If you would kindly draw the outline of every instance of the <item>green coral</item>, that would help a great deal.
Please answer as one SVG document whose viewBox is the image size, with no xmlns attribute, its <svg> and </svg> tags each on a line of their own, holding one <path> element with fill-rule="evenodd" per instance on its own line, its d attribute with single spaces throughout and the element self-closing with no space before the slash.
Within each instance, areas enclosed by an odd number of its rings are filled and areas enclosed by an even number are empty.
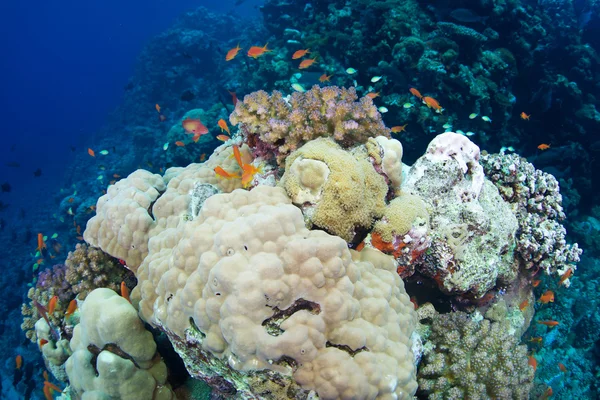
<svg viewBox="0 0 600 400">
<path fill-rule="evenodd" d="M 432 320 L 430 335 L 425 346 L 424 357 L 419 367 L 418 376 L 420 394 L 430 399 L 528 399 L 533 380 L 534 370 L 528 363 L 526 346 L 518 344 L 520 339 L 510 334 L 508 324 L 503 322 L 492 322 L 486 319 L 476 319 L 463 312 L 447 314 L 436 314 Z"/>
</svg>

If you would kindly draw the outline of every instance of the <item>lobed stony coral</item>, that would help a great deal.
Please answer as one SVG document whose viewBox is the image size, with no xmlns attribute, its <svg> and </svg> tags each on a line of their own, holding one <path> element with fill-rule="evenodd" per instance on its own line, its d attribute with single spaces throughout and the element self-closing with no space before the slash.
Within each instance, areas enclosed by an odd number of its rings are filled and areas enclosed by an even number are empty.
<svg viewBox="0 0 600 400">
<path fill-rule="evenodd" d="M 380 114 L 370 98 L 364 97 L 359 100 L 354 88 L 347 89 L 334 86 L 320 87 L 315 85 L 312 89 L 303 93 L 296 92 L 285 99 L 280 91 L 273 91 L 271 95 L 264 91 L 258 91 L 245 96 L 243 102 L 238 102 L 234 111 L 230 117 L 230 121 L 234 126 L 239 124 L 249 146 L 259 155 L 265 158 L 275 155 L 278 165 L 283 165 L 287 156 L 308 141 L 321 137 L 331 137 L 342 146 L 347 147 L 366 142 L 369 137 L 382 136 L 389 137 L 389 131 L 384 125 Z"/>
<path fill-rule="evenodd" d="M 533 382 L 534 370 L 528 363 L 526 346 L 519 344 L 519 339 L 509 333 L 509 327 L 505 324 L 482 319 L 477 320 L 462 311 L 448 314 L 435 314 L 432 319 L 430 334 L 425 347 L 424 357 L 419 366 L 418 375 L 419 393 L 432 400 L 443 399 L 450 400 L 469 399 L 473 400 L 496 399 L 528 399 Z"/>
</svg>

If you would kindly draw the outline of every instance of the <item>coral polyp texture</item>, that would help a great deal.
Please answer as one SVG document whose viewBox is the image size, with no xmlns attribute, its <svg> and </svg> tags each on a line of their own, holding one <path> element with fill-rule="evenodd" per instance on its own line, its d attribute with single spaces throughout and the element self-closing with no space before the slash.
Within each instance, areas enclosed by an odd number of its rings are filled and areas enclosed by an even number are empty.
<svg viewBox="0 0 600 400">
<path fill-rule="evenodd" d="M 139 285 L 132 294 L 140 299 L 140 312 L 146 321 L 167 333 L 191 371 L 210 382 L 220 379 L 221 390 L 243 396 L 257 395 L 256 388 L 260 387 L 264 398 L 281 398 L 293 379 L 296 393 L 313 390 L 323 399 L 350 398 L 411 398 L 416 389 L 415 370 L 410 338 L 416 322 L 415 314 L 392 259 L 370 248 L 362 258 L 374 251 L 372 261 L 355 261 L 344 240 L 321 231 L 310 231 L 305 227 L 302 214 L 281 188 L 259 186 L 250 191 L 236 190 L 229 194 L 218 194 L 205 201 L 197 218 L 161 233 L 150 240 L 149 254 L 138 270 Z M 211 360 L 202 370 L 187 353 L 186 347 L 195 347 L 200 359 Z M 279 377 L 270 384 L 264 374 L 274 374 Z M 226 370 L 238 370 L 237 376 Z"/>
<path fill-rule="evenodd" d="M 156 348 L 152 333 L 146 330 L 142 321 L 138 318 L 136 309 L 125 299 L 109 289 L 99 288 L 89 294 L 81 307 L 81 321 L 75 328 L 70 344 L 73 353 L 66 362 L 66 370 L 70 383 L 71 393 L 77 398 L 149 400 L 168 400 L 176 398 L 167 383 L 167 368 Z"/>
<path fill-rule="evenodd" d="M 463 312 L 457 312 L 449 314 L 435 314 L 430 324 L 430 332 L 418 373 L 419 393 L 429 399 L 475 399 L 479 400 L 490 399 L 529 399 L 529 393 L 533 385 L 534 368 L 528 364 L 527 347 L 519 344 L 519 339 L 510 334 L 506 323 L 492 322 L 480 316 L 476 318 Z"/>
<path fill-rule="evenodd" d="M 344 150 L 330 138 L 320 138 L 309 142 L 286 158 L 286 171 L 281 180 L 281 184 L 285 189 L 294 204 L 301 208 L 308 226 L 325 230 L 330 233 L 339 236 L 348 242 L 352 242 L 357 232 L 367 232 L 376 218 L 380 218 L 385 207 L 385 200 L 388 190 L 388 186 L 383 176 L 379 175 L 368 159 L 366 152 L 362 146 L 355 148 L 352 152 Z M 357 192 L 364 195 L 357 196 Z"/>
<path fill-rule="evenodd" d="M 577 244 L 566 244 L 566 230 L 560 222 L 566 218 L 562 205 L 562 197 L 559 191 L 558 181 L 552 175 L 536 169 L 532 164 L 515 154 L 505 155 L 488 154 L 482 157 L 482 162 L 487 176 L 497 187 L 502 196 L 511 206 L 513 211 L 518 218 L 520 230 L 517 239 L 517 251 L 526 268 L 543 269 L 546 274 L 562 275 L 570 269 L 575 270 L 582 251 Z"/>
<path fill-rule="evenodd" d="M 425 202 L 429 213 L 432 243 L 420 268 L 421 272 L 433 278 L 443 292 L 450 293 L 468 293 L 479 298 L 498 283 L 507 284 L 516 277 L 518 266 L 514 259 L 515 237 L 518 226 L 517 219 L 494 185 L 486 179 L 482 167 L 479 163 L 479 148 L 463 135 L 447 132 L 433 139 L 424 155 L 415 162 L 403 183 L 403 190 L 419 196 Z"/>
<path fill-rule="evenodd" d="M 230 118 L 232 125 L 238 125 L 249 146 L 253 148 L 256 154 L 266 158 L 276 155 L 276 160 L 279 165 L 284 165 L 287 156 L 308 141 L 321 137 L 330 137 L 344 147 L 348 147 L 367 142 L 369 137 L 384 136 L 389 137 L 389 131 L 384 125 L 380 114 L 370 98 L 364 96 L 359 100 L 355 88 L 346 89 L 333 86 L 321 87 L 314 85 L 312 89 L 302 93 L 296 92 L 287 97 L 277 90 L 269 94 L 261 90 L 245 96 L 243 101 L 238 102 Z"/>
</svg>

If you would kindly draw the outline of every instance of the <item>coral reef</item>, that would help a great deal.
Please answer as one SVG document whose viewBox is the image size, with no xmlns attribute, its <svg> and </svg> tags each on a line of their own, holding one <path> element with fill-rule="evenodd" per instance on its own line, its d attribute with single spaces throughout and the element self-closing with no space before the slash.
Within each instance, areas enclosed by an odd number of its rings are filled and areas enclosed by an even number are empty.
<svg viewBox="0 0 600 400">
<path fill-rule="evenodd" d="M 358 97 L 354 88 L 346 89 L 333 86 L 321 87 L 314 85 L 312 89 L 303 93 L 295 92 L 287 98 L 280 91 L 275 91 L 270 95 L 264 91 L 258 91 L 245 96 L 243 102 L 239 102 L 229 119 L 233 125 L 238 125 L 246 141 L 256 154 L 266 159 L 275 155 L 278 164 L 283 165 L 287 156 L 308 141 L 321 137 L 330 137 L 344 147 L 347 147 L 366 142 L 369 137 L 382 136 L 389 136 L 389 132 L 383 123 L 380 115 L 370 98 L 364 97 L 357 101 Z"/>
<path fill-rule="evenodd" d="M 507 284 L 516 277 L 518 265 L 514 260 L 515 237 L 518 225 L 517 220 L 510 208 L 502 199 L 493 184 L 485 179 L 482 167 L 479 163 L 479 148 L 466 137 L 452 132 L 447 132 L 436 137 L 430 143 L 424 156 L 418 159 L 408 172 L 403 184 L 403 190 L 420 196 L 425 203 L 429 212 L 432 244 L 419 268 L 420 272 L 435 279 L 440 289 L 447 293 L 469 293 L 480 298 L 498 283 Z M 501 220 L 502 224 L 494 223 Z"/>
<path fill-rule="evenodd" d="M 519 229 L 517 237 L 517 251 L 526 268 L 543 269 L 546 274 L 562 275 L 570 269 L 575 270 L 582 251 L 577 244 L 569 245 L 566 241 L 566 230 L 560 222 L 566 218 L 562 208 L 562 198 L 557 180 L 551 175 L 537 169 L 529 162 L 515 154 L 505 155 L 495 155 L 485 155 L 480 159 L 487 177 L 498 187 L 500 194 L 511 206 L 519 223 Z"/>
<path fill-rule="evenodd" d="M 476 319 L 461 311 L 449 314 L 435 314 L 430 323 L 430 331 L 423 358 L 418 370 L 419 394 L 432 399 L 528 399 L 533 381 L 534 369 L 528 364 L 526 347 L 519 344 L 519 339 L 510 334 L 505 324 L 480 318 Z"/>
<path fill-rule="evenodd" d="M 206 380 L 222 391 L 240 396 L 255 394 L 261 385 L 265 398 L 281 398 L 281 390 L 289 387 L 275 382 L 288 382 L 291 375 L 304 390 L 315 390 L 320 397 L 328 399 L 352 396 L 356 398 L 396 396 L 404 399 L 414 393 L 416 385 L 410 339 L 415 320 L 413 308 L 396 273 L 393 261 L 381 254 L 372 256 L 369 261 L 354 261 L 345 241 L 320 231 L 310 231 L 305 227 L 302 215 L 281 188 L 259 186 L 250 191 L 236 190 L 229 194 L 219 194 L 206 199 L 197 218 L 163 232 L 151 239 L 149 254 L 138 270 L 139 285 L 132 294 L 134 299 L 140 299 L 140 311 L 145 320 L 165 331 L 180 352 L 191 373 Z M 364 259 L 375 250 L 365 249 Z M 264 379 L 276 372 L 277 379 Z M 340 379 L 328 379 L 333 373 Z M 191 352 L 197 356 L 191 358 L 186 353 Z"/>
<path fill-rule="evenodd" d="M 151 332 L 146 330 L 135 309 L 129 302 L 110 289 L 100 288 L 91 292 L 83 303 L 80 314 L 81 318 L 80 322 L 75 328 L 70 344 L 73 354 L 66 360 L 66 371 L 69 378 L 71 393 L 78 398 L 99 398 L 145 400 L 168 400 L 176 398 L 167 383 L 167 368 L 157 351 Z"/>
<path fill-rule="evenodd" d="M 369 231 L 375 219 L 381 217 L 384 209 L 388 187 L 383 177 L 379 175 L 368 160 L 364 148 L 356 148 L 351 152 L 345 151 L 330 138 L 320 138 L 311 141 L 301 147 L 286 158 L 286 168 L 280 184 L 286 191 L 293 203 L 302 209 L 307 226 L 325 230 L 331 234 L 339 236 L 349 243 L 353 242 L 358 233 L 363 233 Z M 356 193 L 363 193 L 363 196 L 356 196 Z"/>
</svg>

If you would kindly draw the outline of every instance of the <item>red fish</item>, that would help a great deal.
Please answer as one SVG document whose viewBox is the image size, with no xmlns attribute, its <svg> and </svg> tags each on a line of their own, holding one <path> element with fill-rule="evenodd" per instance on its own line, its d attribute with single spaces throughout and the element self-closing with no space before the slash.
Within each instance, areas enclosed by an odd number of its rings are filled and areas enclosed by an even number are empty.
<svg viewBox="0 0 600 400">
<path fill-rule="evenodd" d="M 225 142 L 230 139 L 230 137 L 224 134 L 219 134 L 221 135 L 217 135 L 216 138 L 221 141 Z"/>
<path fill-rule="evenodd" d="M 190 134 L 198 135 L 202 135 L 208 133 L 208 128 L 202 124 L 201 120 L 199 119 L 186 118 L 183 122 L 182 120 L 182 125 L 185 131 Z"/>
<path fill-rule="evenodd" d="M 237 97 L 236 92 L 234 92 L 228 91 L 231 96 L 232 96 L 232 100 L 234 107 L 235 107 L 238 102 L 238 98 Z"/>
<path fill-rule="evenodd" d="M 239 42 L 236 47 L 231 49 L 227 52 L 226 57 L 225 56 L 226 61 L 230 61 L 236 57 L 238 53 L 241 49 L 241 47 L 239 47 Z"/>
<path fill-rule="evenodd" d="M 537 321 L 538 325 L 539 324 L 545 325 L 551 328 L 555 327 L 555 326 L 559 325 L 559 322 L 557 321 L 551 320 L 548 320 L 544 321 Z"/>
<path fill-rule="evenodd" d="M 131 303 L 131 301 L 129 295 L 129 290 L 124 281 L 122 281 L 120 286 L 121 296 Z"/>
<path fill-rule="evenodd" d="M 521 119 L 526 120 L 530 120 L 530 116 L 532 115 L 529 115 L 524 112 L 523 111 L 520 115 Z"/>
<path fill-rule="evenodd" d="M 39 347 L 41 348 L 48 343 L 48 340 L 41 338 L 43 339 L 40 339 L 39 343 Z"/>
<path fill-rule="evenodd" d="M 225 131 L 230 135 L 231 135 L 230 131 L 227 124 L 225 120 L 221 118 L 218 122 L 218 126 L 220 127 L 222 132 Z"/>
<path fill-rule="evenodd" d="M 411 94 L 412 94 L 417 97 L 417 98 L 422 99 L 423 97 L 420 92 L 416 89 L 414 88 L 410 88 L 409 90 Z"/>
<path fill-rule="evenodd" d="M 554 302 L 554 294 L 551 290 L 547 290 L 546 292 L 542 294 L 539 300 L 540 303 L 546 304 L 549 302 Z"/>
<path fill-rule="evenodd" d="M 21 355 L 17 355 L 15 358 L 15 363 L 16 369 L 21 369 L 23 363 L 23 359 Z"/>
<path fill-rule="evenodd" d="M 37 242 L 38 240 L 38 246 L 36 250 L 40 252 L 41 254 L 43 249 L 46 249 L 46 245 L 44 241 L 43 235 L 42 233 L 38 233 Z"/>
<path fill-rule="evenodd" d="M 185 143 L 181 141 L 176 141 L 175 144 L 179 147 L 184 147 L 185 145 Z"/>
<path fill-rule="evenodd" d="M 298 59 L 310 53 L 308 48 L 304 50 L 298 50 L 292 54 L 292 59 Z"/>
<path fill-rule="evenodd" d="M 332 75 L 326 75 L 325 73 L 321 75 L 319 79 L 320 82 L 323 83 L 327 81 L 330 81 L 330 77 L 331 79 Z"/>
<path fill-rule="evenodd" d="M 559 281 L 559 286 L 563 284 L 568 278 L 572 276 L 573 270 L 572 268 L 569 268 L 561 277 Z"/>
<path fill-rule="evenodd" d="M 95 157 L 95 152 L 90 148 L 88 148 L 88 154 L 93 157 Z"/>
<path fill-rule="evenodd" d="M 56 305 L 58 300 L 58 296 L 55 295 L 49 300 L 47 308 L 48 310 L 48 314 L 52 315 L 54 312 L 56 308 Z"/>
<path fill-rule="evenodd" d="M 543 143 L 539 145 L 536 147 L 540 150 L 544 151 L 550 148 L 550 145 L 548 144 Z"/>
<path fill-rule="evenodd" d="M 158 113 L 160 114 L 161 108 L 159 104 L 155 104 L 155 108 Z"/>
<path fill-rule="evenodd" d="M 256 59 L 257 58 L 263 55 L 268 52 L 271 52 L 272 50 L 267 48 L 268 44 L 268 43 L 263 47 L 257 46 L 253 46 L 248 50 L 247 54 L 248 56 Z"/>
<path fill-rule="evenodd" d="M 537 361 L 534 356 L 529 356 L 528 363 L 529 365 L 533 367 L 534 371 L 535 372 L 537 368 Z"/>
<path fill-rule="evenodd" d="M 376 99 L 374 98 L 379 97 L 379 92 L 371 92 L 367 94 L 366 95 L 366 96 L 372 99 Z"/>
<path fill-rule="evenodd" d="M 65 313 L 65 316 L 68 317 L 72 315 L 77 308 L 77 302 L 74 298 L 73 300 L 71 300 Z"/>
<path fill-rule="evenodd" d="M 564 364 L 560 363 L 558 363 L 559 369 L 563 372 L 567 372 L 567 369 Z"/>
<path fill-rule="evenodd" d="M 403 132 L 408 124 L 404 124 L 406 125 L 396 126 L 395 126 L 391 128 L 391 132 L 396 133 Z"/>
<path fill-rule="evenodd" d="M 316 57 L 312 59 L 306 59 L 301 62 L 299 66 L 299 69 L 305 69 L 309 67 L 316 61 Z"/>
<path fill-rule="evenodd" d="M 222 167 L 218 166 L 214 168 L 215 173 L 219 176 L 223 178 L 229 179 L 234 178 L 239 178 L 239 175 L 228 173 L 230 172 L 225 171 Z"/>
</svg>

